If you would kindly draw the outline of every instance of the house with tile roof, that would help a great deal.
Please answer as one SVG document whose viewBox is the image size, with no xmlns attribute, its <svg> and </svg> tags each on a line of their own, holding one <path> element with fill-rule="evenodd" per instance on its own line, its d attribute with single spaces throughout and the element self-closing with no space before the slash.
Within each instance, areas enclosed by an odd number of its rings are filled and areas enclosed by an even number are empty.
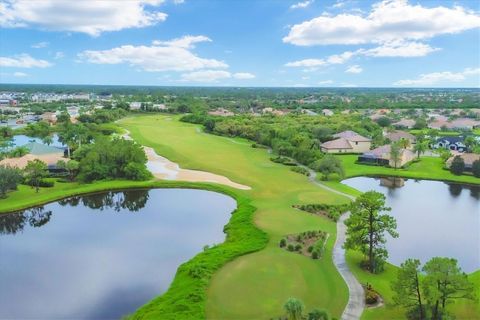
<svg viewBox="0 0 480 320">
<path fill-rule="evenodd" d="M 400 157 L 395 165 L 395 161 L 391 158 L 391 146 L 390 144 L 384 145 L 364 153 L 358 157 L 358 162 L 362 163 L 382 165 L 387 165 L 391 167 L 396 167 L 398 168 L 403 166 L 409 162 L 415 159 L 415 153 L 408 149 L 400 149 Z"/>
<path fill-rule="evenodd" d="M 365 152 L 369 150 L 371 146 L 371 139 L 362 136 L 353 131 L 343 131 L 332 136 L 337 139 L 325 142 L 321 146 L 322 152 L 329 153 L 361 153 Z"/>
</svg>

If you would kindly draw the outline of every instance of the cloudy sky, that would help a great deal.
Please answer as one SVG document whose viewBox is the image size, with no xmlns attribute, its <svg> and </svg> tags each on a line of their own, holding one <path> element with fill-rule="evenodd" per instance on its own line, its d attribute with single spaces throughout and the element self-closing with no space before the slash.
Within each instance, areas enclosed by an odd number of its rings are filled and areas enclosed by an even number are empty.
<svg viewBox="0 0 480 320">
<path fill-rule="evenodd" d="M 480 87 L 480 4 L 478 0 L 454 1 L 435 1 L 393 0 L 377 1 L 355 0 L 230 0 L 12 0 L 0 0 L 0 83 L 118 84 L 137 85 L 186 85 L 354 87 Z"/>
</svg>

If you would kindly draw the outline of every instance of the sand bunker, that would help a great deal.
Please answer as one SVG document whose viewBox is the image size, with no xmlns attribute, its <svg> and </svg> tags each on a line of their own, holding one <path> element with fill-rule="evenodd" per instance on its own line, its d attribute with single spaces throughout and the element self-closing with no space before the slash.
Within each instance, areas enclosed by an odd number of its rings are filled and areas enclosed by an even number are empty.
<svg viewBox="0 0 480 320">
<path fill-rule="evenodd" d="M 243 190 L 249 190 L 252 189 L 248 186 L 236 183 L 226 177 L 219 175 L 203 171 L 181 169 L 179 165 L 157 154 L 156 153 L 153 148 L 147 147 L 143 147 L 148 158 L 147 167 L 156 178 L 167 180 L 185 181 L 194 182 L 209 182 L 221 184 Z"/>
</svg>

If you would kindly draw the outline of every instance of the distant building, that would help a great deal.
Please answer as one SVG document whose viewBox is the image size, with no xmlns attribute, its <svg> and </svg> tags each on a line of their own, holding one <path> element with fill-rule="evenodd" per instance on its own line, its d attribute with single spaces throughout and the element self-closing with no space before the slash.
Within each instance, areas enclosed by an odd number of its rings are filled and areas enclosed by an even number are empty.
<svg viewBox="0 0 480 320">
<path fill-rule="evenodd" d="M 323 109 L 322 112 L 323 115 L 326 116 L 333 116 L 334 114 L 334 112 L 332 110 L 328 109 Z"/>
<path fill-rule="evenodd" d="M 215 116 L 223 116 L 221 117 L 233 116 L 234 114 L 234 113 L 226 109 L 222 108 L 218 108 L 218 109 L 211 111 L 208 112 L 208 114 Z"/>
<path fill-rule="evenodd" d="M 131 110 L 140 110 L 142 105 L 142 103 L 140 102 L 130 102 L 129 106 Z"/>
<path fill-rule="evenodd" d="M 26 167 L 29 161 L 32 161 L 37 159 L 47 164 L 49 170 L 56 170 L 56 165 L 58 161 L 64 159 L 64 149 L 55 147 L 49 146 L 35 142 L 31 142 L 23 146 L 29 150 L 28 154 L 18 158 L 7 158 L 0 161 L 0 165 L 5 165 L 22 169 Z"/>
<path fill-rule="evenodd" d="M 51 124 L 55 124 L 57 120 L 57 116 L 56 113 L 52 112 L 46 112 L 41 115 L 41 120 L 47 122 Z"/>
<path fill-rule="evenodd" d="M 403 129 L 404 128 L 409 129 L 413 128 L 416 122 L 415 120 L 411 119 L 403 119 L 399 121 L 392 124 L 395 127 L 399 129 Z"/>
<path fill-rule="evenodd" d="M 345 131 L 332 136 L 338 139 L 325 142 L 321 146 L 322 152 L 329 153 L 360 153 L 365 152 L 369 150 L 371 146 L 371 139 L 362 136 L 352 131 Z"/>
</svg>

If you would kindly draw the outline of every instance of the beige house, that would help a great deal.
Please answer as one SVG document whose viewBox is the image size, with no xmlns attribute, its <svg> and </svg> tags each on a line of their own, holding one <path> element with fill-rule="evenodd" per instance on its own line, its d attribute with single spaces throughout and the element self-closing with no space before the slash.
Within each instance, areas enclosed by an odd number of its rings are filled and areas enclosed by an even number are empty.
<svg viewBox="0 0 480 320">
<path fill-rule="evenodd" d="M 415 159 L 415 153 L 408 149 L 400 149 L 400 156 L 396 164 L 391 155 L 391 145 L 384 145 L 364 153 L 358 159 L 359 162 L 368 163 L 372 163 L 380 165 L 387 165 L 398 168 L 403 166 L 409 162 Z"/>
<path fill-rule="evenodd" d="M 371 144 L 371 139 L 362 136 L 353 131 L 343 131 L 332 136 L 338 139 L 325 142 L 321 146 L 321 150 L 326 153 L 362 153 L 370 150 Z"/>
<path fill-rule="evenodd" d="M 47 164 L 49 169 L 56 167 L 56 163 L 60 160 L 69 160 L 64 158 L 64 149 L 49 146 L 34 142 L 30 142 L 24 146 L 29 150 L 29 153 L 21 157 L 15 158 L 6 158 L 0 161 L 0 165 L 15 167 L 22 169 L 26 167 L 29 161 L 37 159 Z"/>
</svg>

